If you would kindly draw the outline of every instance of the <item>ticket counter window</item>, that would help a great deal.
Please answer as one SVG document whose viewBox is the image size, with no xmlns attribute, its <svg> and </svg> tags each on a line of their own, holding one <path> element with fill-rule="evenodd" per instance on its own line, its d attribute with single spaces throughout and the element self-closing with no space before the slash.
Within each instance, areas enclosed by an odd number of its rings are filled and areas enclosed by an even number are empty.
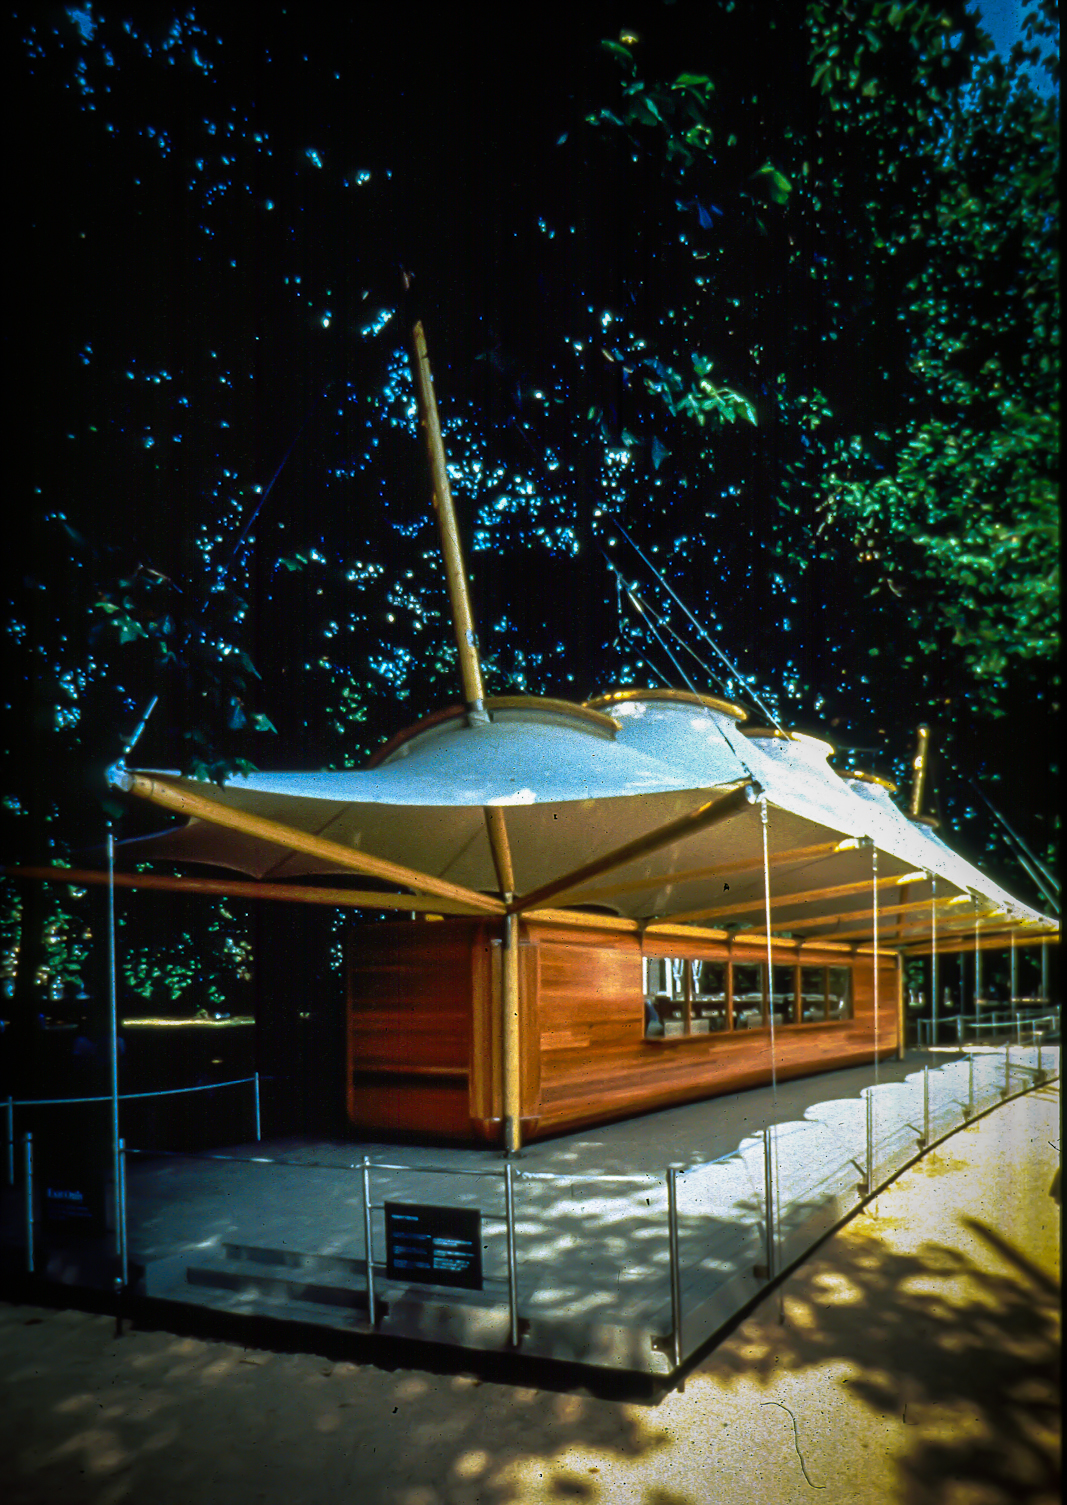
<svg viewBox="0 0 1067 1505">
<path fill-rule="evenodd" d="M 695 959 L 690 963 L 692 975 L 692 1033 L 713 1033 L 725 1031 L 728 1027 L 726 975 L 726 963 Z"/>
<path fill-rule="evenodd" d="M 846 968 L 827 968 L 827 1017 L 832 1020 L 852 1018 L 851 971 Z"/>
<path fill-rule="evenodd" d="M 684 1033 L 686 1015 L 684 963 L 672 958 L 644 957 L 643 962 L 645 1010 L 645 1035 L 649 1038 L 680 1035 Z"/>
<path fill-rule="evenodd" d="M 772 985 L 770 1003 L 776 1028 L 793 1023 L 795 1019 L 795 1002 L 796 998 L 795 977 L 795 968 L 791 966 L 773 966 L 772 971 Z"/>
<path fill-rule="evenodd" d="M 821 967 L 801 967 L 801 1000 L 800 1019 L 802 1023 L 811 1023 L 825 1021 L 827 1009 L 826 994 L 826 969 Z"/>
<path fill-rule="evenodd" d="M 757 964 L 733 963 L 733 1000 L 734 1028 L 739 1030 L 763 1027 L 765 1010 L 764 983 L 764 968 Z"/>
</svg>

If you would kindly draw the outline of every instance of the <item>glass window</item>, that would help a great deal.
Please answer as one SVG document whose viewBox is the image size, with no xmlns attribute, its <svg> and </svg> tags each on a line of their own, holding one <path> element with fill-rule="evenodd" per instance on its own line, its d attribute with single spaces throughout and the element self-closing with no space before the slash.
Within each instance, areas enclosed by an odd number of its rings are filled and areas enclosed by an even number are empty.
<svg viewBox="0 0 1067 1505">
<path fill-rule="evenodd" d="M 672 978 L 669 959 L 644 956 L 643 961 L 645 1011 L 645 1037 L 659 1037 L 665 1035 L 665 1020 L 672 1003 L 671 990 Z"/>
<path fill-rule="evenodd" d="M 827 989 L 828 1019 L 846 1019 L 852 1017 L 851 972 L 848 968 L 831 968 L 827 968 L 828 982 Z"/>
<path fill-rule="evenodd" d="M 692 961 L 692 1033 L 720 1032 L 727 1029 L 726 963 L 696 959 Z"/>
<path fill-rule="evenodd" d="M 782 966 L 776 965 L 772 969 L 771 1007 L 776 1027 L 793 1023 L 795 1016 L 795 968 L 791 966 Z"/>
<path fill-rule="evenodd" d="M 802 1023 L 822 1021 L 826 1019 L 826 969 L 821 967 L 801 967 L 801 1005 L 800 1018 Z"/>
<path fill-rule="evenodd" d="M 757 964 L 733 963 L 733 1005 L 735 1029 L 758 1028 L 762 1026 L 764 1009 L 763 967 Z"/>
</svg>

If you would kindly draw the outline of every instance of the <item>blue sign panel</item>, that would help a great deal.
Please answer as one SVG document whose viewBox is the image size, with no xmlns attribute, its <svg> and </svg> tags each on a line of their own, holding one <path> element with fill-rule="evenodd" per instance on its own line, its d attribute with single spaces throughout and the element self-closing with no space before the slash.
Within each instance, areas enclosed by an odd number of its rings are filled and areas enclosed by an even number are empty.
<svg viewBox="0 0 1067 1505">
<path fill-rule="evenodd" d="M 95 1236 L 102 1234 L 105 1230 L 103 1176 L 84 1175 L 50 1178 L 43 1183 L 41 1193 L 41 1210 L 44 1224 L 53 1230 Z"/>
<path fill-rule="evenodd" d="M 387 1202 L 384 1206 L 386 1234 L 386 1273 L 388 1279 L 481 1290 L 483 1285 L 481 1253 L 481 1215 L 480 1210 Z"/>
</svg>

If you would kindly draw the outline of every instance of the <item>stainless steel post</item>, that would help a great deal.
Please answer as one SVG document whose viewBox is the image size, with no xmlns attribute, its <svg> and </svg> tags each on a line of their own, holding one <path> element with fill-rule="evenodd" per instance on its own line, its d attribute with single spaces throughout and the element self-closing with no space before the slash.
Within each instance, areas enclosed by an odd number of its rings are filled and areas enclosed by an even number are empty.
<svg viewBox="0 0 1067 1505">
<path fill-rule="evenodd" d="M 928 1148 L 930 1143 L 930 1110 L 929 1087 L 929 1067 L 924 1065 L 923 1072 L 923 1149 Z"/>
<path fill-rule="evenodd" d="M 1042 1055 L 1041 1046 L 1043 1031 L 1036 1031 L 1037 1049 L 1037 1074 L 1039 1082 L 1043 1079 L 1042 1060 Z"/>
<path fill-rule="evenodd" d="M 34 1273 L 34 1230 L 32 1133 L 27 1132 L 24 1136 L 25 1202 L 26 1252 L 27 1270 L 30 1274 Z"/>
<path fill-rule="evenodd" d="M 775 1268 L 773 1170 L 771 1144 L 771 1130 L 766 1126 L 763 1132 L 764 1140 L 764 1185 L 766 1228 L 766 1260 L 768 1281 L 774 1277 Z"/>
<path fill-rule="evenodd" d="M 373 1328 L 376 1324 L 376 1310 L 375 1283 L 373 1263 L 372 1216 L 370 1186 L 370 1165 L 368 1157 L 363 1155 L 361 1166 L 363 1213 L 366 1251 L 366 1268 L 369 1323 Z"/>
<path fill-rule="evenodd" d="M 516 1247 L 514 1207 L 513 1166 L 509 1160 L 504 1167 L 507 1254 L 510 1341 L 512 1348 L 517 1349 L 519 1344 L 519 1330 Z"/>
<path fill-rule="evenodd" d="M 1047 1004 L 1049 1000 L 1049 951 L 1048 942 L 1043 940 L 1041 944 L 1041 994 L 1042 1002 Z"/>
<path fill-rule="evenodd" d="M 257 1142 L 261 1142 L 261 1120 L 260 1097 L 260 1082 L 258 1069 L 254 1073 L 254 1099 L 255 1121 L 255 1137 Z"/>
<path fill-rule="evenodd" d="M 126 1155 L 124 1139 L 119 1139 L 119 1178 L 117 1190 L 118 1210 L 118 1223 L 120 1238 L 120 1257 L 121 1285 L 123 1290 L 127 1288 L 129 1275 L 128 1264 L 127 1214 L 126 1174 Z"/>
<path fill-rule="evenodd" d="M 973 1117 L 976 1109 L 975 1093 L 974 1056 L 973 1051 L 969 1054 L 969 1096 L 968 1100 L 969 1116 Z"/>
<path fill-rule="evenodd" d="M 672 1347 L 674 1368 L 678 1368 L 681 1362 L 682 1329 L 682 1309 L 679 1262 L 679 1246 L 676 1181 L 677 1173 L 676 1168 L 668 1168 L 667 1175 L 669 1248 L 670 1258 L 670 1279 L 672 1322 Z"/>
<path fill-rule="evenodd" d="M 866 1175 L 868 1196 L 873 1195 L 875 1178 L 874 1137 L 874 1104 L 872 1091 L 868 1089 L 866 1096 Z"/>
<path fill-rule="evenodd" d="M 10 1094 L 6 1102 L 7 1163 L 7 1181 L 9 1186 L 13 1186 L 15 1181 L 14 1168 L 14 1129 L 13 1098 Z"/>
<path fill-rule="evenodd" d="M 118 1207 L 120 1168 L 120 1147 L 117 1028 L 116 930 L 115 925 L 114 869 L 114 836 L 109 828 L 107 840 L 108 876 L 108 956 L 110 1078 L 113 1176 L 116 1219 L 116 1254 L 122 1259 L 122 1236 L 119 1228 Z"/>
<path fill-rule="evenodd" d="M 935 1048 L 939 1043 L 939 959 L 937 951 L 936 922 L 936 905 L 937 883 L 936 876 L 931 875 L 931 960 L 930 971 L 931 993 L 931 1043 Z"/>
<path fill-rule="evenodd" d="M 1013 1023 L 1017 1017 L 1018 978 L 1017 973 L 1017 964 L 1015 936 L 1013 931 L 1011 938 L 1010 969 L 1011 1009 Z"/>
<path fill-rule="evenodd" d="M 1005 1066 L 1004 1097 L 1010 1096 L 1010 1042 L 1005 1045 Z"/>
</svg>

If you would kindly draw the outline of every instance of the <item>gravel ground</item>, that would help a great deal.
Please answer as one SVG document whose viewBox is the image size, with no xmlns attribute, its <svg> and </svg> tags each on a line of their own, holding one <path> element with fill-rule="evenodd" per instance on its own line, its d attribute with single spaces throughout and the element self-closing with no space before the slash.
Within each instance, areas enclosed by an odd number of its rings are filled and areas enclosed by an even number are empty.
<svg viewBox="0 0 1067 1505">
<path fill-rule="evenodd" d="M 771 1293 L 657 1405 L 533 1385 L 521 1372 L 516 1383 L 266 1351 L 135 1327 L 116 1337 L 114 1319 L 81 1311 L 0 1304 L 2 1486 L 8 1505 L 253 1505 L 329 1505 L 354 1496 L 355 1505 L 539 1505 L 569 1500 L 608 1505 L 785 1505 L 802 1500 L 900 1502 L 905 1505 L 1050 1505 L 1059 1498 L 1059 1093 L 1053 1083 L 994 1111 L 926 1156 Z"/>
</svg>

